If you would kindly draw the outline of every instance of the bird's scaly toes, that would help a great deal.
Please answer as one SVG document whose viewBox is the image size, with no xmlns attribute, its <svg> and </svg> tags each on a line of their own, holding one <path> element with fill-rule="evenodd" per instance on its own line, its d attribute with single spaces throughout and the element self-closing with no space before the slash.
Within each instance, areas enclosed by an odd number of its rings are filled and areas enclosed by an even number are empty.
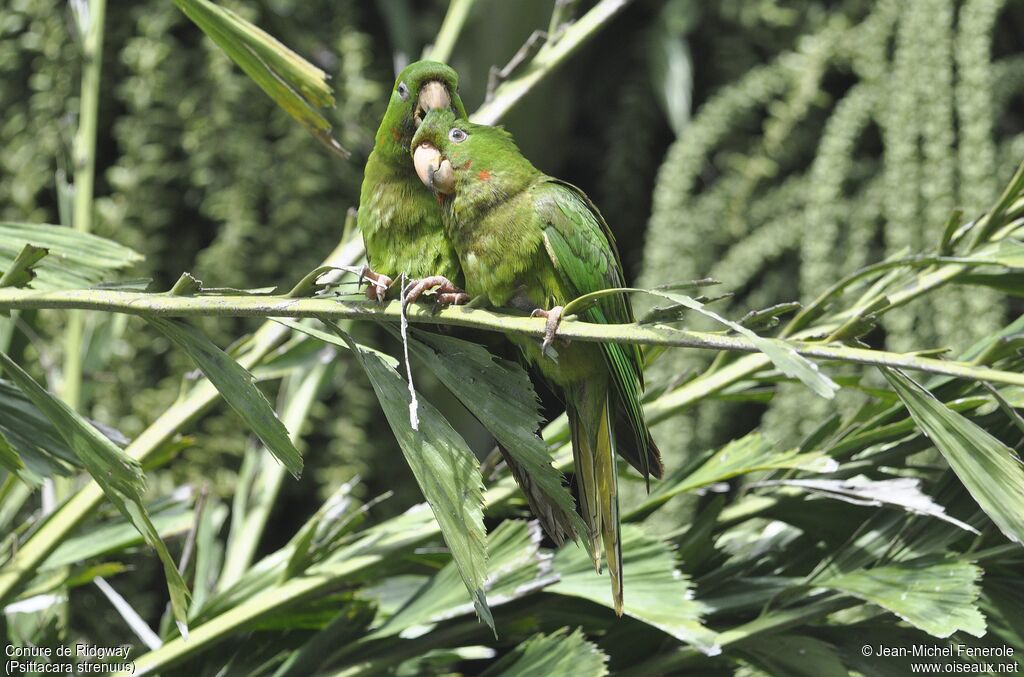
<svg viewBox="0 0 1024 677">
<path fill-rule="evenodd" d="M 406 289 L 404 297 L 404 304 L 415 303 L 428 289 L 435 289 L 437 302 L 446 305 L 463 305 L 469 302 L 471 297 L 447 278 L 440 275 L 434 275 L 410 282 Z"/>
<path fill-rule="evenodd" d="M 376 272 L 364 265 L 360 272 L 359 285 L 364 281 L 368 281 L 367 287 L 365 293 L 368 300 L 375 301 L 379 304 L 383 303 L 387 292 L 393 281 L 391 277 Z"/>
<path fill-rule="evenodd" d="M 563 306 L 555 306 L 549 310 L 538 308 L 531 313 L 531 317 L 542 317 L 546 318 L 545 332 L 542 347 L 542 351 L 546 352 L 556 338 L 556 334 L 562 318 Z"/>
</svg>

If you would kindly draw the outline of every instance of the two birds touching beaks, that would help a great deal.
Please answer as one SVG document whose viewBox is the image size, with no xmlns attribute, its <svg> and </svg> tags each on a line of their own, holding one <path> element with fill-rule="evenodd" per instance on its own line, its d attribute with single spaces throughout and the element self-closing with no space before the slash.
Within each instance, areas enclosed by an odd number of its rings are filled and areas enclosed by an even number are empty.
<svg viewBox="0 0 1024 677">
<path fill-rule="evenodd" d="M 463 303 L 472 298 L 493 306 L 525 310 L 548 318 L 544 342 L 521 335 L 509 335 L 526 362 L 535 368 L 564 400 L 570 426 L 579 505 L 587 533 L 576 534 L 569 519 L 506 454 L 505 459 L 543 527 L 556 543 L 580 536 L 599 571 L 603 554 L 607 562 L 616 614 L 623 614 L 623 589 L 616 464 L 616 452 L 647 478 L 664 474 L 660 455 L 646 424 L 640 402 L 644 386 L 642 350 L 636 345 L 580 343 L 552 345 L 563 306 L 573 299 L 603 289 L 625 287 L 622 269 L 611 231 L 595 205 L 577 187 L 539 172 L 520 152 L 510 134 L 502 128 L 469 123 L 458 90 L 458 75 L 441 62 L 421 61 L 407 66 L 398 77 L 365 168 L 358 218 L 370 268 L 370 296 L 381 300 L 392 280 L 403 274 L 415 280 L 405 295 L 408 301 L 433 288 L 440 303 Z M 601 297 L 579 314 L 582 320 L 594 323 L 632 323 L 634 318 L 628 295 L 614 294 Z"/>
</svg>

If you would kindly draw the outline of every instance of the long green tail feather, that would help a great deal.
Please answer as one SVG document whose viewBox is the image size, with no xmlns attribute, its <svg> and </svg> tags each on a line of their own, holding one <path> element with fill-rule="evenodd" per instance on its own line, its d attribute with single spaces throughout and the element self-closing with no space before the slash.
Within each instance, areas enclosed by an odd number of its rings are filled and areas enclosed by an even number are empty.
<svg viewBox="0 0 1024 677">
<path fill-rule="evenodd" d="M 588 547 L 596 571 L 601 572 L 599 537 L 601 531 L 601 516 L 597 472 L 593 450 L 592 435 L 588 433 L 587 422 L 581 412 L 570 399 L 567 403 L 567 413 L 571 431 L 575 473 L 579 495 L 580 511 L 588 530 Z"/>
<path fill-rule="evenodd" d="M 643 384 L 642 369 L 637 346 L 624 346 L 614 343 L 601 345 L 611 377 L 612 390 L 617 404 L 614 409 L 626 424 L 631 433 L 633 444 L 619 445 L 618 452 L 643 475 L 649 491 L 650 476 L 661 479 L 664 471 L 660 453 L 652 437 L 644 416 L 641 403 Z M 605 315 L 599 308 L 595 308 L 584 314 L 584 318 L 599 323 L 608 322 Z"/>
<path fill-rule="evenodd" d="M 601 507 L 601 522 L 602 536 L 612 589 L 614 608 L 617 616 L 622 616 L 624 597 L 622 574 L 622 560 L 617 483 L 617 469 L 615 459 L 615 444 L 610 400 L 606 398 L 602 408 L 596 443 L 597 458 L 596 465 L 599 496 Z"/>
<path fill-rule="evenodd" d="M 567 411 L 571 430 L 576 474 L 582 515 L 589 531 L 589 543 L 595 570 L 601 571 L 602 550 L 608 566 L 615 612 L 621 616 L 623 609 L 623 597 L 622 560 L 618 505 L 616 451 L 614 428 L 614 411 L 608 382 L 603 380 L 591 380 L 568 392 Z"/>
<path fill-rule="evenodd" d="M 558 205 L 543 212 L 545 245 L 571 297 L 579 296 L 604 288 L 625 286 L 620 258 L 615 243 L 614 235 L 597 207 L 582 190 L 566 182 L 546 176 L 542 182 L 552 199 L 544 205 Z M 648 483 L 651 476 L 661 478 L 663 474 L 662 460 L 645 421 L 640 399 L 644 390 L 643 353 L 639 346 L 604 343 L 601 348 L 611 379 L 610 388 L 615 394 L 614 410 L 622 416 L 624 427 L 632 431 L 633 444 L 627 443 L 619 446 L 619 453 L 638 470 Z M 602 298 L 579 314 L 583 320 L 599 324 L 631 323 L 636 321 L 627 295 L 616 295 Z"/>
</svg>

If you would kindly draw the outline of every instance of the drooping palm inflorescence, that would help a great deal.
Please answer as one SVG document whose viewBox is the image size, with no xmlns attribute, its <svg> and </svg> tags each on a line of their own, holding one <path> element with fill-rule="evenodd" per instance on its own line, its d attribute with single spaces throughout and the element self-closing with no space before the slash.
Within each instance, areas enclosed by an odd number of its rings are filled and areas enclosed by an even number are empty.
<svg viewBox="0 0 1024 677">
<path fill-rule="evenodd" d="M 803 20 L 801 34 L 766 63 L 748 69 L 713 92 L 668 151 L 659 172 L 646 242 L 642 280 L 647 284 L 712 276 L 737 295 L 723 306 L 741 312 L 790 300 L 810 301 L 841 276 L 884 257 L 907 256 L 940 239 L 943 227 L 955 207 L 972 219 L 996 196 L 1002 181 L 1012 173 L 1024 143 L 1013 102 L 1021 93 L 1021 61 L 1009 29 L 1018 13 L 1000 0 L 849 3 L 849 12 L 814 12 L 815 4 L 760 16 L 752 9 L 724 2 L 716 18 L 750 22 L 749 29 L 766 28 L 774 20 L 794 25 Z M 883 340 L 896 350 L 920 345 L 961 349 L 1000 326 L 1009 309 L 992 293 L 979 289 L 955 289 L 886 315 Z M 765 418 L 774 434 L 789 441 L 811 430 L 827 406 L 794 387 L 781 387 Z M 665 442 L 676 453 L 729 436 L 732 407 L 706 407 L 690 417 L 689 431 Z M 652 369 L 665 379 L 697 368 L 702 357 L 678 352 Z"/>
</svg>

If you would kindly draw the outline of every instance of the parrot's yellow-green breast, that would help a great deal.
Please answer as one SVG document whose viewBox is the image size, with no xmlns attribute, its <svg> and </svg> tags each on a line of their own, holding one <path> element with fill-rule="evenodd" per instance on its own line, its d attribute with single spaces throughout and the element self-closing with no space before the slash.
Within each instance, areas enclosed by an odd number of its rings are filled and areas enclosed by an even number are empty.
<svg viewBox="0 0 1024 677">
<path fill-rule="evenodd" d="M 413 168 L 409 148 L 416 129 L 433 107 L 440 107 L 463 119 L 466 111 L 458 94 L 458 76 L 452 68 L 438 62 L 420 61 L 407 66 L 396 79 L 386 111 L 376 135 L 375 144 L 366 164 L 361 190 L 358 223 L 366 248 L 368 262 L 373 271 L 395 278 L 404 273 L 414 278 L 441 274 L 459 286 L 463 282 L 458 257 L 444 233 L 440 207 L 435 197 L 422 186 Z"/>
</svg>

